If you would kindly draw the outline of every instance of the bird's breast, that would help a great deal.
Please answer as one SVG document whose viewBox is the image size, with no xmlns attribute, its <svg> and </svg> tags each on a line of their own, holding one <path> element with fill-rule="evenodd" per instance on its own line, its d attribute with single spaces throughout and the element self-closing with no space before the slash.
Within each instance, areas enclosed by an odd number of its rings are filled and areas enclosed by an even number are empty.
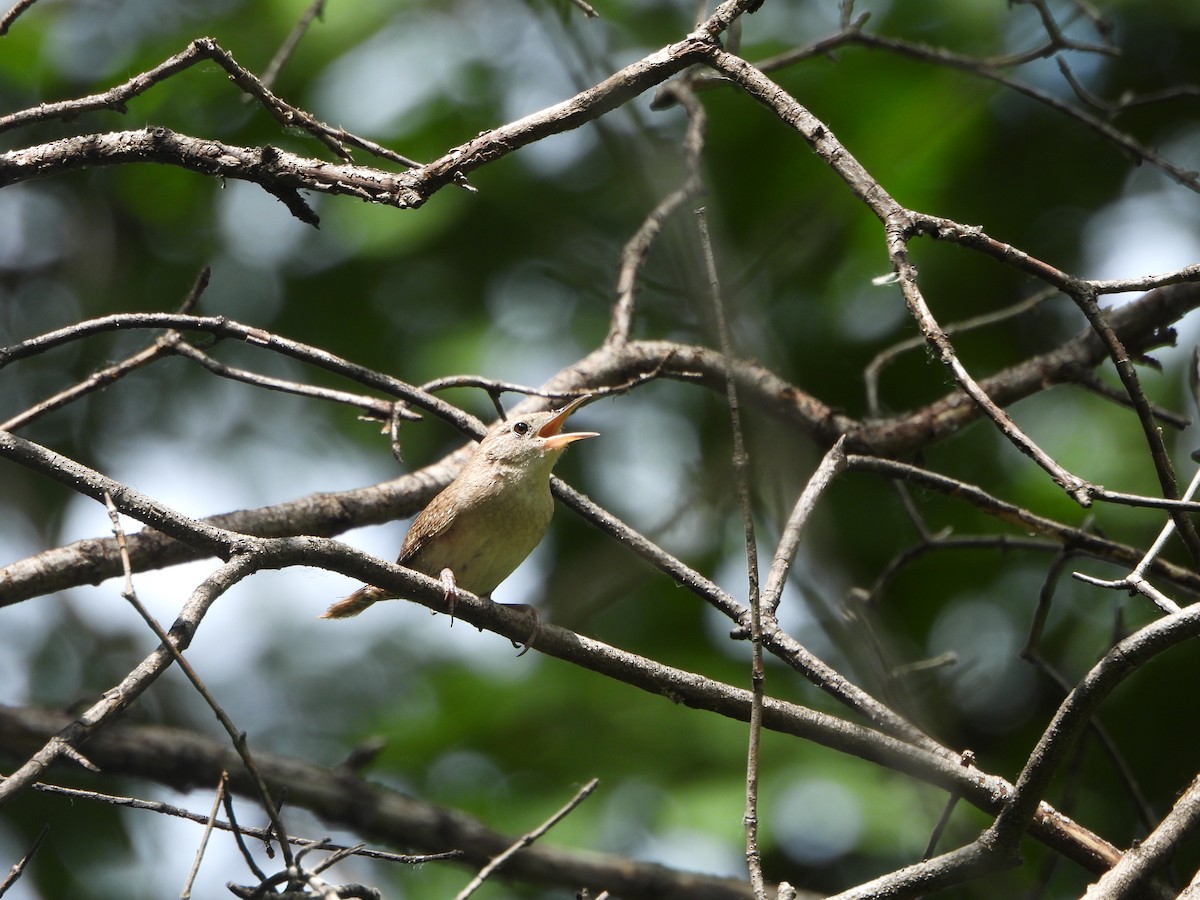
<svg viewBox="0 0 1200 900">
<path fill-rule="evenodd" d="M 423 545 L 407 564 L 433 577 L 437 577 L 443 568 L 448 568 L 454 573 L 457 585 L 479 595 L 489 594 L 531 553 L 545 534 L 553 514 L 553 502 L 547 482 L 543 487 L 498 482 L 475 496 L 475 502 L 461 504 L 456 510 L 448 527 L 438 535 Z"/>
</svg>

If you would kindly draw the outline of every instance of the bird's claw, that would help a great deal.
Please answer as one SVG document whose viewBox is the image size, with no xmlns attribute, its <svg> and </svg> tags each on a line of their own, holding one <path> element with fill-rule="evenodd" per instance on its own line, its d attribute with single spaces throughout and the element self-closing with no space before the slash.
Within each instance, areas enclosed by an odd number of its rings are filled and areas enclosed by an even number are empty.
<svg viewBox="0 0 1200 900">
<path fill-rule="evenodd" d="M 540 616 L 535 608 L 526 604 L 499 604 L 525 613 L 532 620 L 532 630 L 524 642 L 519 644 L 515 641 L 511 641 L 514 647 L 522 647 L 517 655 L 518 659 L 531 649 L 541 632 Z"/>
<path fill-rule="evenodd" d="M 514 647 L 521 647 L 518 658 L 526 653 L 533 647 L 534 643 L 541 632 L 540 616 L 535 608 L 526 604 L 499 604 L 524 612 L 532 621 L 532 630 L 523 643 L 512 642 Z M 453 571 L 449 568 L 445 568 L 440 572 L 439 580 L 445 591 L 446 611 L 450 618 L 450 626 L 453 627 L 455 609 L 459 597 L 459 593 Z"/>
</svg>

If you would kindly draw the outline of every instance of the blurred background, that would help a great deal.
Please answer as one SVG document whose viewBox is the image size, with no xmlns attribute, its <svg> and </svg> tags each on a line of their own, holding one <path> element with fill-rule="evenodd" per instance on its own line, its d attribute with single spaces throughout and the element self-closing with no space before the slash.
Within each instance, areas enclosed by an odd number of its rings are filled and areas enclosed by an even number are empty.
<svg viewBox="0 0 1200 900">
<path fill-rule="evenodd" d="M 259 188 L 154 165 L 103 168 L 0 189 L 0 346 L 110 312 L 175 309 L 204 265 L 214 274 L 199 309 L 302 341 L 413 383 L 465 372 L 536 386 L 596 347 L 607 334 L 621 248 L 658 200 L 682 181 L 683 110 L 651 111 L 648 94 L 598 121 L 517 152 L 412 212 L 310 194 L 321 228 L 304 225 Z M 220 599 L 201 627 L 188 657 L 255 747 L 332 765 L 369 735 L 388 741 L 368 776 L 516 834 L 536 826 L 594 775 L 602 785 L 548 840 L 720 874 L 742 873 L 745 728 L 571 668 L 400 602 L 345 623 L 317 622 L 317 614 L 356 585 L 326 572 L 297 569 L 259 574 Z M 849 46 L 773 73 L 902 204 L 970 224 L 1074 274 L 1104 279 L 1170 271 L 1200 258 L 1198 197 L 1062 114 L 995 81 L 883 51 Z M 550 0 L 331 0 L 280 75 L 275 92 L 320 118 L 420 161 L 568 96 L 691 31 L 696 4 L 678 0 L 599 2 L 600 20 Z M 706 89 L 708 208 L 736 349 L 849 415 L 867 414 L 863 369 L 877 353 L 916 334 L 896 288 L 871 284 L 889 270 L 879 224 L 792 131 L 734 89 Z M 403 427 L 404 468 L 377 427 L 345 408 L 221 381 L 182 359 L 166 359 L 19 432 L 195 517 L 376 483 L 438 460 L 463 438 L 434 418 Z M 930 553 L 891 580 L 875 605 L 871 630 L 894 664 L 954 651 L 959 662 L 909 681 L 904 709 L 950 747 L 974 749 L 982 769 L 1013 779 L 1059 700 L 1059 690 L 1019 657 L 1052 554 L 985 550 Z M 724 397 L 662 380 L 588 407 L 572 421 L 603 436 L 567 453 L 557 474 L 742 599 L 747 586 Z M 210 34 L 244 66 L 261 73 L 308 4 L 303 0 L 42 0 L 0 38 L 0 114 L 109 89 Z M 762 833 L 769 877 L 820 891 L 847 886 L 919 857 L 945 799 L 940 791 L 797 740 L 768 734 L 764 748 Z M 601 533 L 560 509 L 548 540 L 495 596 L 538 605 L 545 619 L 682 668 L 746 686 L 748 646 L 728 639 L 729 624 Z M 201 833 L 199 826 L 28 794 L 0 813 L 0 870 L 20 857 L 46 821 L 51 835 L 11 897 L 161 897 L 179 891 Z M 891 485 L 853 474 L 836 484 L 807 533 L 782 615 L 782 625 L 868 690 L 880 692 L 883 666 L 843 601 L 919 538 Z M 70 707 L 110 688 L 157 643 L 110 582 L 0 608 L 0 704 Z M 1086 89 L 1105 99 L 1191 86 L 1193 92 L 1129 110 L 1113 123 L 1184 168 L 1200 169 L 1200 6 L 1098 2 L 1120 55 L 1064 53 Z M 325 150 L 246 101 L 216 65 L 198 64 L 114 111 L 3 133 L 0 151 L 74 134 L 162 125 L 185 134 L 327 158 Z M 1172 688 L 1195 671 L 1195 650 L 1178 649 L 1106 705 L 1103 718 L 1160 815 L 1195 773 L 1197 696 Z M 1158 492 L 1134 416 L 1079 389 L 1055 388 L 1014 408 L 1020 426 L 1071 471 L 1117 491 Z M 1041 513 L 1147 547 L 1163 519 L 1128 509 L 1081 510 L 990 428 L 978 425 L 925 453 L 922 462 Z M 983 58 L 1043 45 L 1041 17 L 1025 3 L 856 3 L 871 32 Z M 690 210 L 670 222 L 644 269 L 633 337 L 714 345 L 710 304 Z M 111 529 L 105 508 L 8 463 L 0 463 L 0 565 Z M 1041 285 L 957 247 L 923 241 L 913 248 L 927 298 L 943 325 L 1018 303 Z M 1120 632 L 1152 618 L 1143 604 L 1062 579 L 1041 649 L 1076 681 Z M 764 572 L 779 529 L 824 449 L 753 413 L 747 423 Z M 80 340 L 0 372 L 0 420 L 148 344 L 149 332 Z M 979 377 L 1053 346 L 1085 326 L 1071 302 L 1056 296 L 1020 318 L 955 339 L 967 367 Z M 1143 833 L 1109 762 L 1086 745 L 1052 802 L 1121 847 Z M 758 61 L 837 32 L 838 3 L 771 0 L 744 22 L 741 53 Z M 446 897 L 470 876 L 446 864 L 409 869 L 351 860 L 336 872 L 399 897 Z M 946 393 L 950 376 L 920 349 L 886 369 L 880 393 L 885 412 L 901 412 Z M 126 717 L 218 733 L 209 711 L 173 670 Z M 1033 863 L 961 895 L 1011 897 L 1047 876 L 1050 896 L 1074 896 L 1088 880 L 1071 865 L 1042 869 L 1040 847 L 1028 847 Z M 137 575 L 137 593 L 159 619 L 170 623 L 212 561 Z M 1191 416 L 1183 369 L 1196 337 L 1189 319 L 1160 371 L 1139 370 L 1152 400 Z M 346 383 L 250 346 L 217 346 L 221 360 L 271 375 L 339 387 Z M 194 896 L 223 896 L 225 881 L 252 882 L 227 837 L 214 837 Z M 999 527 L 958 503 L 918 496 L 931 528 L 993 535 Z M 1065 103 L 1078 103 L 1052 58 L 1012 68 L 1011 76 Z M 406 522 L 352 531 L 342 539 L 389 560 L 396 555 Z M 210 795 L 182 796 L 134 779 L 85 783 L 207 811 Z M 833 702 L 772 663 L 768 691 L 831 711 Z M 1100 42 L 1080 3 L 1047 3 L 1072 38 Z M 961 810 L 941 846 L 971 839 L 985 818 Z M 488 397 L 462 388 L 444 396 L 480 417 L 491 415 Z M 1184 482 L 1195 430 L 1167 434 Z M 329 829 L 294 812 L 289 829 L 317 838 Z M 494 884 L 479 896 L 541 896 Z"/>
</svg>

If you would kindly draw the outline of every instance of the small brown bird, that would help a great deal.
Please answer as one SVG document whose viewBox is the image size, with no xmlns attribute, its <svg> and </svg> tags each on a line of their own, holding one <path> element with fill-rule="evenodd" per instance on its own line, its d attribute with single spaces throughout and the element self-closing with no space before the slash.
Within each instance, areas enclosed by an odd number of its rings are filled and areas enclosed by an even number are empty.
<svg viewBox="0 0 1200 900">
<path fill-rule="evenodd" d="M 553 514 L 553 501 L 548 482 L 553 467 L 568 443 L 598 435 L 593 432 L 560 433 L 569 415 L 590 398 L 585 395 L 557 411 L 528 414 L 497 423 L 488 432 L 460 473 L 415 519 L 405 537 L 397 563 L 442 581 L 452 611 L 459 586 L 485 598 L 489 595 L 529 555 L 545 535 Z M 375 602 L 397 596 L 383 588 L 367 585 L 329 607 L 321 617 L 334 619 L 355 616 Z"/>
</svg>

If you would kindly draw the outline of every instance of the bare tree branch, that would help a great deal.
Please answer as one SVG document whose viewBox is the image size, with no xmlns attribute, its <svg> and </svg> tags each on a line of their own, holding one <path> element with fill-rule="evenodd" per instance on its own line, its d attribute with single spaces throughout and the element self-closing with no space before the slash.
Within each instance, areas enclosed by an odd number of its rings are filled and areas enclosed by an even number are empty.
<svg viewBox="0 0 1200 900">
<path fill-rule="evenodd" d="M 38 0 L 18 0 L 0 20 L 0 36 L 6 35 L 18 17 L 34 5 Z"/>
<path fill-rule="evenodd" d="M 1193 780 L 1177 801 L 1171 811 L 1147 837 L 1124 853 L 1120 861 L 1088 889 L 1088 897 L 1094 900 L 1114 900 L 1135 895 L 1154 872 L 1167 864 L 1182 843 L 1200 827 L 1200 778 Z"/>
<path fill-rule="evenodd" d="M 161 642 L 78 715 L 0 707 L 0 752 L 17 767 L 0 785 L 0 804 L 36 784 L 50 766 L 70 764 L 187 787 L 232 771 L 230 788 L 257 797 L 274 821 L 265 835 L 285 848 L 277 872 L 254 861 L 225 794 L 226 817 L 258 885 L 233 888 L 246 897 L 277 888 L 334 896 L 369 895 L 368 887 L 329 884 L 320 875 L 356 850 L 310 841 L 293 855 L 275 796 L 380 840 L 443 849 L 454 843 L 469 866 L 503 859 L 502 877 L 645 897 L 767 897 L 767 863 L 760 839 L 759 798 L 764 729 L 865 761 L 948 795 L 925 858 L 844 890 L 842 897 L 916 897 L 1017 866 L 1017 846 L 1028 835 L 1098 876 L 1098 896 L 1166 895 L 1156 878 L 1165 861 L 1200 822 L 1194 784 L 1167 817 L 1157 822 L 1117 743 L 1096 718 L 1097 704 L 1171 647 L 1200 633 L 1199 592 L 1196 478 L 1182 497 L 1160 424 L 1186 428 L 1187 418 L 1151 400 L 1134 363 L 1156 366 L 1148 351 L 1175 343 L 1175 325 L 1200 303 L 1200 265 L 1106 280 L 1083 278 L 979 227 L 903 206 L 817 115 L 765 73 L 857 45 L 971 75 L 1031 101 L 1196 192 L 1200 177 L 1112 122 L 1132 105 L 1196 93 L 1190 86 L 1105 102 L 1061 59 L 1064 96 L 1021 79 L 1018 67 L 1069 52 L 1105 62 L 1119 51 L 1112 26 L 1085 0 L 1059 7 L 1037 0 L 1015 5 L 1034 36 L 998 55 L 978 56 L 866 30 L 869 18 L 841 0 L 838 32 L 756 65 L 739 56 L 743 18 L 763 0 L 697 4 L 694 29 L 653 53 L 642 47 L 576 85 L 576 95 L 447 147 L 440 136 L 426 165 L 321 120 L 273 93 L 275 75 L 323 4 L 310 6 L 261 80 L 209 37 L 99 93 L 30 107 L 0 117 L 0 131 L 37 126 L 35 142 L 0 153 L 0 187 L 101 167 L 149 162 L 257 184 L 307 224 L 319 224 L 309 191 L 413 211 L 448 184 L 474 191 L 467 178 L 521 149 L 591 122 L 616 133 L 607 117 L 657 86 L 655 105 L 678 101 L 689 114 L 682 159 L 666 183 L 679 186 L 634 210 L 619 264 L 604 342 L 536 389 L 473 374 L 438 378 L 420 387 L 278 334 L 218 316 L 134 312 L 83 321 L 0 348 L 0 370 L 46 372 L 54 351 L 117 330 L 150 330 L 140 349 L 84 378 L 43 388 L 0 427 L 0 455 L 58 490 L 109 503 L 115 535 L 50 549 L 0 569 L 0 606 L 125 573 L 125 592 Z M 556 498 L 733 624 L 733 637 L 751 640 L 751 684 L 748 690 L 547 623 L 535 649 L 572 666 L 713 715 L 749 723 L 744 814 L 750 886 L 607 857 L 567 852 L 497 834 L 478 821 L 362 781 L 351 772 L 255 752 L 190 666 L 184 653 L 210 607 L 230 586 L 265 569 L 311 566 L 381 585 L 434 611 L 446 611 L 440 583 L 327 539 L 343 530 L 416 512 L 458 470 L 470 445 L 415 473 L 375 486 L 197 520 L 90 467 L 12 433 L 170 355 L 184 356 L 216 377 L 338 404 L 385 422 L 398 457 L 400 420 L 431 412 L 472 439 L 484 424 L 440 398 L 443 387 L 485 390 L 503 419 L 503 393 L 530 394 L 516 409 L 541 407 L 547 398 L 626 393 L 665 378 L 726 395 L 733 423 L 736 490 L 746 538 L 747 603 L 734 598 L 704 567 L 670 551 L 557 478 L 551 484 Z M 885 416 L 879 400 L 883 370 L 911 341 L 878 355 L 866 370 L 867 412 L 838 407 L 855 390 L 808 390 L 769 365 L 735 356 L 706 219 L 701 218 L 703 260 L 719 324 L 717 347 L 631 337 L 642 327 L 635 295 L 666 221 L 702 191 L 707 114 L 748 97 L 802 139 L 865 221 L 878 220 L 877 259 L 888 259 L 899 292 L 950 388 L 927 389 L 916 407 Z M 938 740 L 912 689 L 916 679 L 952 677 L 957 648 L 898 647 L 874 601 L 901 588 L 912 563 L 966 550 L 1040 555 L 1047 569 L 1023 653 L 1066 695 L 1014 785 L 995 774 L 996 762 Z M 875 479 L 914 536 L 887 547 L 883 562 L 826 619 L 867 649 L 859 655 L 885 686 L 878 699 L 848 676 L 851 664 L 825 662 L 775 617 L 803 529 L 832 481 L 846 471 L 845 482 Z M 317 141 L 334 162 L 271 146 L 178 133 L 155 123 L 107 133 L 71 133 L 74 118 L 127 110 L 131 102 L 201 62 L 269 113 L 286 143 L 290 129 Z M 1109 410 L 1141 430 L 1160 496 L 1143 495 L 1136 481 L 1105 488 L 1095 480 L 1105 468 L 1087 456 L 1056 459 L 1022 429 L 1018 400 L 1072 385 L 1135 411 Z M 1062 574 L 1080 555 L 1128 571 L 1115 581 L 1077 575 L 1092 585 L 1142 593 L 1164 617 L 1124 638 L 1125 621 L 1114 611 L 1110 650 L 1075 687 L 1041 651 L 1052 636 L 1051 600 Z M 923 453 L 977 422 L 1011 442 L 1080 505 L 1110 504 L 1110 517 L 1056 512 L 1041 499 L 1009 502 L 983 477 L 942 474 L 944 455 Z M 1026 303 L 942 326 L 940 301 L 909 256 L 924 238 L 956 244 L 974 258 L 1047 286 Z M 827 455 L 803 489 L 778 490 L 780 516 L 794 498 L 760 598 L 753 509 L 766 485 L 752 483 L 747 440 L 758 426 Z M 959 337 L 1059 294 L 1086 329 L 1052 349 L 995 371 L 968 369 Z M 1096 831 L 1068 819 L 1082 770 L 1078 737 L 1093 729 L 1142 814 L 1150 839 L 1124 854 Z M 184 732 L 121 725 L 116 718 L 174 662 L 181 667 L 227 729 L 224 744 Z M 139 605 L 132 573 L 209 556 L 216 559 L 167 632 Z M 277 377 L 222 357 L 220 343 L 231 339 L 350 380 L 350 390 Z M 837 715 L 766 693 L 763 650 L 837 702 Z M 455 613 L 478 628 L 513 639 L 528 633 L 524 615 L 466 593 Z M 1111 506 L 1140 507 L 1167 524 L 1151 546 L 1114 541 L 1098 529 L 1132 517 Z M 959 847 L 932 855 L 956 833 L 945 824 L 963 801 L 995 817 L 989 827 L 957 832 Z M 986 534 L 965 534 L 937 520 L 942 507 L 997 519 Z M 1193 559 L 1188 567 L 1163 554 L 1176 533 Z M 1143 296 L 1118 308 L 1101 309 L 1100 296 L 1135 291 Z M 1070 768 L 1067 795 L 1047 804 L 1052 778 Z M 719 86 L 724 92 L 706 110 L 693 90 Z M 26 0 L 0 19 L 0 35 L 33 3 Z M 118 510 L 147 526 L 126 536 Z M 387 162 L 357 165 L 354 148 Z M 682 320 L 661 332 L 672 338 L 693 326 Z M 1100 379 L 1110 363 L 1120 387 Z"/>
<path fill-rule="evenodd" d="M 363 781 L 345 770 L 325 768 L 301 759 L 262 752 L 257 757 L 268 785 L 275 793 L 287 788 L 290 804 L 311 810 L 328 822 L 338 824 L 377 841 L 440 853 L 453 849 L 463 851 L 453 861 L 476 869 L 513 844 L 513 837 L 495 831 L 476 818 L 451 809 L 415 800 L 409 795 L 380 784 Z M 700 897 L 712 900 L 745 900 L 752 895 L 738 880 L 703 876 L 616 856 L 547 846 L 544 842 L 525 849 L 506 864 L 501 876 L 542 884 L 605 885 L 624 896 L 676 898 Z M 182 791 L 214 782 L 222 769 L 230 769 L 230 789 L 249 796 L 254 791 L 228 742 L 176 728 L 115 724 L 96 735 L 89 745 L 106 772 L 150 778 Z M 0 746 L 6 754 L 32 747 L 68 726 L 70 718 L 61 712 L 0 706 Z"/>
</svg>

